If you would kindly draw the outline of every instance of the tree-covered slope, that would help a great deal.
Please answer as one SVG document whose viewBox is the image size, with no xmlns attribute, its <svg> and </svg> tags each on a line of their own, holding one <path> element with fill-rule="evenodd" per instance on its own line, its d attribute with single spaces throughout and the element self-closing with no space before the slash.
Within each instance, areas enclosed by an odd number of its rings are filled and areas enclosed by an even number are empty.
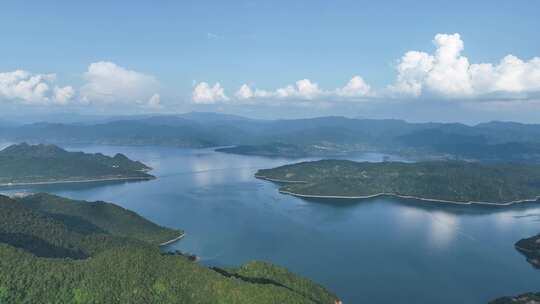
<svg viewBox="0 0 540 304">
<path fill-rule="evenodd" d="M 29 145 L 24 143 L 10 146 L 0 151 L 0 185 L 24 183 L 37 183 L 110 179 L 150 179 L 154 177 L 146 173 L 150 168 L 140 162 L 131 160 L 122 154 L 116 154 L 113 158 L 102 154 L 89 154 L 81 152 L 69 152 L 53 145 Z"/>
<path fill-rule="evenodd" d="M 526 256 L 528 262 L 536 268 L 540 268 L 540 234 L 529 238 L 522 239 L 515 244 L 516 249 Z"/>
<path fill-rule="evenodd" d="M 493 301 L 489 302 L 489 304 L 536 304 L 540 303 L 540 292 L 538 293 L 528 293 L 524 294 L 514 297 L 502 297 Z"/>
<path fill-rule="evenodd" d="M 31 195 L 16 199 L 16 201 L 23 203 L 25 207 L 48 215 L 65 223 L 72 223 L 77 224 L 79 229 L 82 220 L 95 227 L 110 234 L 117 236 L 133 238 L 156 245 L 175 238 L 182 234 L 182 231 L 165 228 L 147 220 L 136 213 L 114 204 L 100 201 L 96 202 L 77 201 L 50 194 L 42 193 Z"/>
<path fill-rule="evenodd" d="M 506 203 L 523 200 L 535 200 L 540 194 L 540 166 L 536 165 L 506 164 L 484 164 L 468 162 L 450 161 L 439 161 L 414 163 L 386 162 L 380 163 L 358 162 L 343 160 L 324 160 L 313 162 L 306 162 L 258 171 L 256 177 L 287 182 L 279 189 L 283 192 L 299 195 L 314 196 L 366 197 L 382 194 L 386 194 L 465 203 L 471 202 Z"/>
<path fill-rule="evenodd" d="M 295 275 L 282 268 L 260 262 L 251 263 L 236 269 L 227 270 L 241 275 L 234 276 L 193 263 L 185 256 L 163 254 L 156 244 L 177 236 L 182 232 L 157 226 L 133 213 L 114 205 L 100 202 L 92 203 L 70 200 L 45 194 L 40 194 L 16 199 L 0 196 L 0 303 L 210 303 L 324 303 L 333 304 L 337 299 L 334 295 L 313 282 Z"/>
</svg>

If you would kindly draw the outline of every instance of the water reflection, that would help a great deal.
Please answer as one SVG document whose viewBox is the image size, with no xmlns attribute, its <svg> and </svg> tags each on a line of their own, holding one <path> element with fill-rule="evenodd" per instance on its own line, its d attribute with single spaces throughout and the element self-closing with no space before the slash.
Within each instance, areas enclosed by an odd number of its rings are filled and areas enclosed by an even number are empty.
<svg viewBox="0 0 540 304">
<path fill-rule="evenodd" d="M 458 228 L 458 218 L 453 214 L 441 211 L 436 211 L 431 213 L 429 218 L 431 222 L 430 227 L 430 241 L 432 244 L 440 249 L 445 248 L 453 241 L 456 235 Z"/>
</svg>

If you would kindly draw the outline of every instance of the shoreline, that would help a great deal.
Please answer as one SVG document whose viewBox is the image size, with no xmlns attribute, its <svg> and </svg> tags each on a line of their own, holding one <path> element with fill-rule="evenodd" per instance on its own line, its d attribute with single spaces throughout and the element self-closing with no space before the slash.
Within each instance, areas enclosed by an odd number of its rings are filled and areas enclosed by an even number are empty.
<svg viewBox="0 0 540 304">
<path fill-rule="evenodd" d="M 182 234 L 175 238 L 168 241 L 162 242 L 164 243 L 159 244 L 159 247 L 161 247 L 169 245 L 176 242 L 180 240 L 185 236 L 185 232 L 182 233 Z"/>
<path fill-rule="evenodd" d="M 158 178 L 154 176 L 149 176 L 147 177 L 122 177 L 100 178 L 91 179 L 77 180 L 65 180 L 53 181 L 31 182 L 4 183 L 0 184 L 0 187 L 12 187 L 23 186 L 42 185 L 55 184 L 78 183 L 88 183 L 95 182 L 114 181 L 118 181 L 127 180 L 125 181 L 134 180 L 153 180 Z"/>
<path fill-rule="evenodd" d="M 314 195 L 297 193 L 279 189 L 278 192 L 284 194 L 302 198 L 336 199 L 355 200 L 362 200 L 380 197 L 389 197 L 435 203 L 444 203 L 458 205 L 476 205 L 497 206 L 501 206 L 501 207 L 524 203 L 533 203 L 540 200 L 540 195 L 533 199 L 524 199 L 502 203 L 479 202 L 473 201 L 464 202 L 447 200 L 412 196 L 395 194 L 396 193 L 378 193 L 370 195 L 356 196 L 323 195 Z M 285 180 L 275 179 L 255 175 L 255 177 L 264 180 L 281 182 L 282 183 L 289 183 Z M 308 183 L 304 181 L 294 181 L 290 183 Z"/>
<path fill-rule="evenodd" d="M 255 175 L 255 179 L 256 178 L 269 181 L 283 183 L 308 183 L 305 181 L 296 181 L 286 180 L 270 178 L 263 176 L 259 175 Z"/>
</svg>

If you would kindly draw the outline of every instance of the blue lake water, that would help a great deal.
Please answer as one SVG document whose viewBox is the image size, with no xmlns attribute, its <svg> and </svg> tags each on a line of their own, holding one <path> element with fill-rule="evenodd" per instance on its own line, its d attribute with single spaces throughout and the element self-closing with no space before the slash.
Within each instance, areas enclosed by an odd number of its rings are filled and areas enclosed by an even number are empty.
<svg viewBox="0 0 540 304">
<path fill-rule="evenodd" d="M 251 260 L 265 260 L 281 265 L 321 283 L 339 295 L 345 303 L 470 304 L 484 303 L 499 296 L 540 290 L 540 271 L 531 267 L 512 245 L 518 240 L 540 232 L 540 203 L 510 207 L 454 206 L 384 198 L 354 202 L 334 201 L 314 202 L 279 194 L 275 184 L 255 179 L 253 175 L 259 168 L 269 168 L 292 162 L 292 160 L 224 154 L 211 151 L 153 147 L 77 146 L 66 148 L 77 151 L 100 152 L 111 155 L 119 152 L 150 165 L 158 179 L 145 182 L 132 182 L 52 185 L 0 190 L 1 192 L 36 191 L 50 192 L 77 199 L 110 201 L 132 210 L 162 225 L 183 229 L 187 233 L 185 239 L 168 247 L 196 254 L 201 257 L 201 262 L 208 265 L 235 266 Z M 381 161 L 384 156 L 377 154 L 358 155 L 355 160 Z"/>
</svg>

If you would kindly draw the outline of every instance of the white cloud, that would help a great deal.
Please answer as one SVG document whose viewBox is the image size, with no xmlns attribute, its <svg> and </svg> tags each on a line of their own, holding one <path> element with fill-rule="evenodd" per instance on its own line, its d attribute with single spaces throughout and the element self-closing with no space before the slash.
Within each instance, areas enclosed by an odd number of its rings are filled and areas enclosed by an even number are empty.
<svg viewBox="0 0 540 304">
<path fill-rule="evenodd" d="M 315 101 L 325 99 L 339 99 L 339 100 L 352 98 L 374 96 L 369 85 L 365 82 L 363 78 L 359 76 L 354 76 L 344 87 L 331 90 L 324 90 L 320 88 L 318 84 L 308 79 L 303 79 L 298 81 L 293 85 L 289 85 L 272 91 L 257 89 L 253 89 L 244 83 L 236 93 L 235 97 L 240 100 L 256 99 L 277 100 L 284 100 L 289 99 L 294 100 Z"/>
<path fill-rule="evenodd" d="M 159 83 L 155 77 L 137 71 L 129 70 L 114 63 L 102 61 L 90 64 L 87 71 L 84 75 L 85 83 L 81 89 L 81 95 L 84 101 L 91 103 L 130 103 L 143 104 L 157 94 Z"/>
<path fill-rule="evenodd" d="M 75 94 L 75 90 L 70 86 L 62 87 L 55 86 L 54 91 L 54 99 L 60 104 L 66 104 L 73 98 Z"/>
<path fill-rule="evenodd" d="M 308 79 L 304 79 L 296 82 L 295 85 L 288 85 L 284 87 L 276 89 L 275 91 L 270 91 L 257 89 L 253 90 L 247 84 L 243 84 L 237 92 L 236 91 L 235 97 L 240 100 L 244 100 L 256 98 L 262 98 L 297 99 L 301 99 L 310 100 L 316 98 L 320 96 L 324 93 L 319 87 L 317 83 L 313 83 Z"/>
<path fill-rule="evenodd" d="M 313 99 L 319 96 L 323 93 L 319 87 L 317 83 L 313 83 L 308 79 L 304 79 L 296 82 L 296 86 L 289 86 L 285 88 L 279 89 L 277 91 L 279 97 L 284 98 L 293 97 L 297 97 L 303 99 L 309 99 L 307 100 Z"/>
<path fill-rule="evenodd" d="M 338 96 L 349 97 L 363 97 L 367 96 L 371 94 L 371 86 L 366 83 L 362 77 L 358 76 L 354 76 L 343 88 L 336 89 L 336 93 Z"/>
<path fill-rule="evenodd" d="M 223 89 L 220 84 L 221 83 L 217 83 L 213 86 L 211 86 L 205 82 L 199 82 L 194 88 L 192 94 L 192 101 L 197 104 L 212 104 L 223 101 L 228 101 L 229 99 L 225 94 Z"/>
<path fill-rule="evenodd" d="M 148 101 L 145 105 L 146 107 L 154 109 L 160 109 L 162 108 L 160 95 L 159 94 L 155 94 L 151 96 Z"/>
<path fill-rule="evenodd" d="M 407 52 L 401 59 L 397 67 L 398 75 L 395 84 L 389 86 L 390 92 L 415 96 L 427 94 L 448 98 L 457 98 L 462 97 L 473 98 L 485 95 L 493 96 L 499 94 L 531 93 L 540 91 L 540 57 L 535 57 L 528 61 L 524 61 L 512 55 L 508 55 L 495 65 L 490 63 L 470 64 L 468 58 L 461 54 L 464 49 L 464 44 L 460 35 L 456 33 L 451 35 L 447 34 L 437 34 L 434 39 L 436 50 L 433 55 L 424 52 L 414 51 Z"/>
<path fill-rule="evenodd" d="M 243 84 L 240 88 L 235 94 L 236 98 L 243 100 L 248 99 L 250 99 L 254 97 L 254 94 L 252 90 L 247 84 Z"/>
<path fill-rule="evenodd" d="M 0 73 L 0 100 L 6 100 L 18 102 L 25 104 L 38 104 L 42 105 L 53 104 L 64 104 L 68 103 L 75 93 L 72 87 L 59 87 L 54 85 L 56 82 L 56 74 L 34 74 L 30 72 L 22 70 L 15 70 L 17 71 Z"/>
</svg>

